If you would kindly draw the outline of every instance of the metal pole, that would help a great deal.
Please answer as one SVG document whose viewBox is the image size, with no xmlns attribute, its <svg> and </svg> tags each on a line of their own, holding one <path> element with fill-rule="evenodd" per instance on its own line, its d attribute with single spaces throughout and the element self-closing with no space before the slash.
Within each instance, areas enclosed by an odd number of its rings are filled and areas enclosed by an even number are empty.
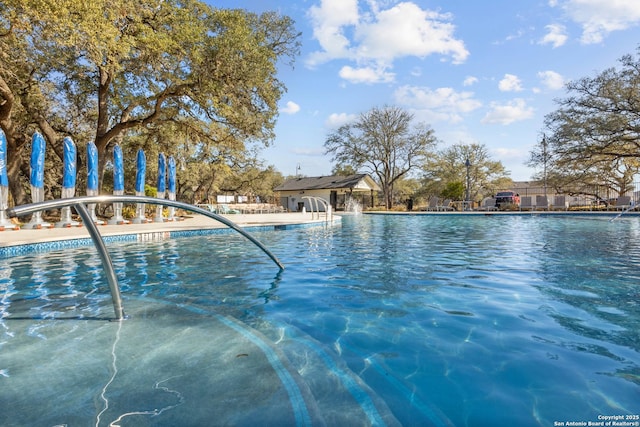
<svg viewBox="0 0 640 427">
<path fill-rule="evenodd" d="M 465 162 L 466 172 L 466 189 L 465 200 L 467 203 L 467 209 L 470 197 L 470 171 L 469 171 L 471 164 L 469 159 L 467 158 Z"/>
<path fill-rule="evenodd" d="M 543 139 L 542 143 L 543 149 L 543 168 L 544 188 L 544 192 L 545 200 L 547 197 L 547 148 L 546 135 L 543 135 Z"/>
<path fill-rule="evenodd" d="M 101 260 L 107 281 L 110 288 L 115 315 L 116 320 L 120 321 L 125 318 L 119 286 L 112 262 L 105 245 L 97 228 L 93 222 L 90 214 L 84 204 L 80 203 L 74 205 L 75 209 L 81 217 L 95 245 Z"/>
</svg>

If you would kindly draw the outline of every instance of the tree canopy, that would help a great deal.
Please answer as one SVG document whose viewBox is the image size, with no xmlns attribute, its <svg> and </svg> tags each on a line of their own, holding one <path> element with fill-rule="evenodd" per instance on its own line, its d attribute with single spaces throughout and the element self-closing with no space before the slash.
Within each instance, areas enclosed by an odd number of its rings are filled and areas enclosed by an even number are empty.
<svg viewBox="0 0 640 427">
<path fill-rule="evenodd" d="M 349 166 L 356 170 L 370 172 L 381 185 L 387 210 L 391 208 L 393 203 L 393 189 L 396 182 L 421 165 L 427 155 L 436 146 L 436 139 L 433 130 L 425 124 L 413 124 L 413 115 L 399 107 L 385 106 L 381 108 L 376 107 L 361 114 L 357 120 L 342 126 L 328 136 L 325 142 L 326 152 L 333 154 L 333 160 L 342 168 Z"/>
<path fill-rule="evenodd" d="M 466 164 L 468 159 L 469 199 L 473 201 L 479 201 L 484 197 L 495 193 L 497 189 L 509 187 L 511 181 L 506 170 L 500 161 L 491 160 L 486 146 L 479 144 L 455 144 L 436 153 L 426 161 L 423 167 L 424 173 L 423 178 L 424 184 L 423 191 L 432 195 L 454 198 L 454 194 L 460 195 L 460 186 L 464 189 L 465 197 L 467 188 L 467 168 Z M 454 188 L 458 188 L 457 193 Z"/>
<path fill-rule="evenodd" d="M 640 141 L 640 59 L 631 55 L 625 55 L 620 60 L 620 67 L 607 69 L 592 77 L 584 77 L 567 84 L 567 96 L 556 101 L 558 108 L 545 117 L 545 136 L 540 144 L 531 153 L 529 165 L 543 167 L 550 184 L 562 191 L 578 191 L 583 187 L 591 185 L 606 185 L 622 193 L 626 192 L 634 174 L 639 171 Z"/>
<path fill-rule="evenodd" d="M 200 153 L 214 147 L 214 151 L 244 154 L 248 144 L 268 144 L 273 137 L 278 101 L 286 88 L 276 77 L 278 62 L 288 59 L 290 64 L 298 53 L 299 37 L 290 18 L 269 12 L 258 15 L 246 11 L 215 9 L 197 0 L 115 0 L 87 2 L 80 0 L 8 0 L 0 4 L 0 126 L 6 132 L 8 145 L 7 160 L 12 192 L 17 204 L 26 201 L 23 186 L 28 167 L 24 152 L 35 129 L 42 132 L 55 153 L 61 158 L 61 141 L 64 136 L 71 136 L 82 145 L 92 139 L 98 148 L 101 177 L 108 159 L 109 149 L 116 143 L 126 144 L 135 138 L 163 145 L 162 149 L 172 153 L 175 141 Z"/>
</svg>

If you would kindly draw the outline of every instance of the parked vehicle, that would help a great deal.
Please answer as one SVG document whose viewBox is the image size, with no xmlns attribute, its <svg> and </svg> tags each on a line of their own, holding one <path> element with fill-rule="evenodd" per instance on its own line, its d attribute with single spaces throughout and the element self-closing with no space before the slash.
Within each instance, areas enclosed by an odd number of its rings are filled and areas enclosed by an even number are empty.
<svg viewBox="0 0 640 427">
<path fill-rule="evenodd" d="M 512 191 L 504 191 L 502 192 L 498 192 L 495 197 L 496 201 L 495 206 L 498 208 L 505 209 L 506 207 L 511 205 L 515 207 L 519 207 L 520 203 L 520 195 Z"/>
</svg>

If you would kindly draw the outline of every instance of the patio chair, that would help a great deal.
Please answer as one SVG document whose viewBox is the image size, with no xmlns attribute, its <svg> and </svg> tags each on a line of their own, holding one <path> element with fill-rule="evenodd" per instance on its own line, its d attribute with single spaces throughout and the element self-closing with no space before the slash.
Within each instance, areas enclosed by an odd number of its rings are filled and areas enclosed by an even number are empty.
<svg viewBox="0 0 640 427">
<path fill-rule="evenodd" d="M 536 204 L 535 206 L 536 210 L 547 210 L 549 209 L 548 198 L 545 196 L 541 195 L 537 195 L 536 198 Z"/>
<path fill-rule="evenodd" d="M 495 211 L 497 210 L 496 203 L 496 199 L 492 197 L 488 197 L 482 200 L 481 206 L 477 209 L 480 211 Z"/>
<path fill-rule="evenodd" d="M 534 210 L 535 206 L 532 201 L 532 196 L 522 196 L 521 199 L 520 205 L 520 209 L 521 211 L 526 210 Z"/>
<path fill-rule="evenodd" d="M 568 204 L 567 204 L 565 196 L 561 196 L 557 195 L 554 198 L 553 206 L 553 210 L 565 210 L 565 212 L 568 208 Z"/>
<path fill-rule="evenodd" d="M 236 214 L 240 213 L 240 212 L 236 210 L 229 207 L 229 205 L 223 204 L 219 205 L 218 205 L 217 211 L 219 211 L 216 213 L 223 214 Z"/>
<path fill-rule="evenodd" d="M 629 196 L 619 196 L 616 201 L 615 205 L 613 206 L 615 210 L 624 210 L 630 207 L 631 205 L 631 197 Z"/>
<path fill-rule="evenodd" d="M 432 197 L 429 199 L 428 206 L 424 209 L 427 211 L 434 211 L 438 210 L 438 203 L 439 199 L 436 197 Z"/>
<path fill-rule="evenodd" d="M 454 209 L 451 205 L 452 200 L 450 199 L 446 199 L 441 203 L 443 204 L 438 205 L 437 208 L 438 211 L 453 211 Z"/>
</svg>

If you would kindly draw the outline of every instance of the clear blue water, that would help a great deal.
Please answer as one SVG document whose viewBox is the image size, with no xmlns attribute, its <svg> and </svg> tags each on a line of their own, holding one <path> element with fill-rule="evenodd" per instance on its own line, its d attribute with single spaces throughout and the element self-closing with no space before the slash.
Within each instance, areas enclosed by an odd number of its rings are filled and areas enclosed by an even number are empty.
<svg viewBox="0 0 640 427">
<path fill-rule="evenodd" d="M 334 376 L 351 394 L 356 384 L 363 384 L 372 396 L 383 401 L 400 424 L 475 426 L 498 425 L 547 426 L 569 421 L 598 421 L 599 416 L 640 414 L 640 219 L 567 218 L 535 216 L 404 216 L 366 215 L 343 218 L 341 225 L 254 233 L 287 267 L 280 273 L 269 259 L 241 237 L 231 234 L 150 242 L 108 245 L 122 285 L 125 309 L 143 302 L 196 309 L 199 316 L 225 316 L 258 331 L 292 363 L 313 391 L 321 376 Z M 1 357 L 4 351 L 20 355 L 12 346 L 20 333 L 47 340 L 47 325 L 113 316 L 111 302 L 93 248 L 78 249 L 0 260 L 0 383 L 15 376 L 11 359 Z M 175 331 L 166 331 L 166 341 L 179 332 L 185 311 L 175 310 Z M 0 413 L 10 405 L 8 393 L 0 394 Z M 67 352 L 78 351 L 79 339 L 71 340 Z M 16 331 L 15 318 L 28 322 Z M 160 416 L 149 425 L 163 425 Z M 298 341 L 305 346 L 284 345 Z"/>
</svg>

